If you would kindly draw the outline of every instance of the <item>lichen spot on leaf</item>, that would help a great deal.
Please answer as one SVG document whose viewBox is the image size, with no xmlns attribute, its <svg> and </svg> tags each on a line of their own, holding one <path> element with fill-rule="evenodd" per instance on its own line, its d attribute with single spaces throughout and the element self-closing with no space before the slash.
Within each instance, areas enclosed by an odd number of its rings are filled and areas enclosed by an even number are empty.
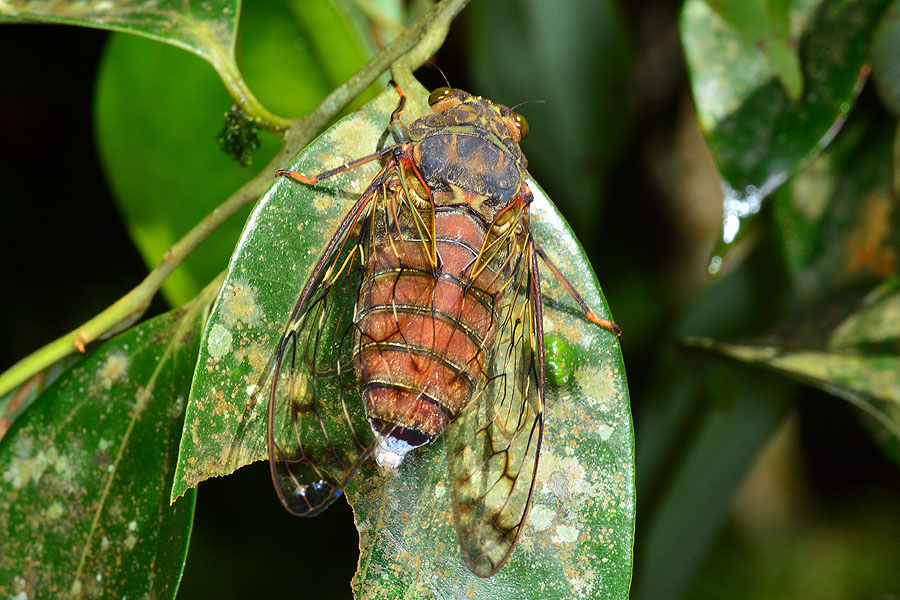
<svg viewBox="0 0 900 600">
<path fill-rule="evenodd" d="M 230 327 L 236 327 L 240 329 L 247 325 L 256 326 L 262 322 L 262 314 L 257 302 L 256 290 L 243 282 L 232 281 L 225 289 L 219 312 L 221 319 Z"/>
<path fill-rule="evenodd" d="M 207 339 L 208 352 L 212 358 L 219 358 L 231 351 L 232 345 L 232 335 L 228 329 L 217 322 L 211 329 Z"/>
</svg>

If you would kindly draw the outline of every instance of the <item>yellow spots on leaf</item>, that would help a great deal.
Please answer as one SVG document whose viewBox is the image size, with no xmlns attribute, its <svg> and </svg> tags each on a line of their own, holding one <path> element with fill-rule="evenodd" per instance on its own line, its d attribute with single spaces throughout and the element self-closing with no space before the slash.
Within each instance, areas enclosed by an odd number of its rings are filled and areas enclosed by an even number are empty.
<svg viewBox="0 0 900 600">
<path fill-rule="evenodd" d="M 325 195 L 317 195 L 313 201 L 313 205 L 317 212 L 324 213 L 331 206 L 332 200 L 331 196 Z M 299 224 L 297 228 L 300 228 Z"/>
</svg>

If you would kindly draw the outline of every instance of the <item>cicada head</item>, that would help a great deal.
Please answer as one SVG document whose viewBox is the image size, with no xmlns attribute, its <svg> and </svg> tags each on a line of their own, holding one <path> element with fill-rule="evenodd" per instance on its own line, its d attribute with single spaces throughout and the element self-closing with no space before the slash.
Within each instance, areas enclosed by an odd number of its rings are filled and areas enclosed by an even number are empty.
<svg viewBox="0 0 900 600">
<path fill-rule="evenodd" d="M 470 124 L 487 130 L 496 135 L 501 139 L 518 143 L 526 137 L 528 132 L 528 125 L 526 119 L 521 115 L 503 105 L 494 103 L 492 101 L 455 88 L 442 87 L 433 91 L 429 97 L 429 104 L 435 113 L 447 115 L 458 125 Z"/>
</svg>

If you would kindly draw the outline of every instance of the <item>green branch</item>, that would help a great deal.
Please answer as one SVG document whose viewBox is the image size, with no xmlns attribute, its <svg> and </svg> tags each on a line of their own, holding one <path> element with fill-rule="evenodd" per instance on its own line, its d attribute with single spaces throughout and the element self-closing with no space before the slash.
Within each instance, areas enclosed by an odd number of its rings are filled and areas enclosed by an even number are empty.
<svg viewBox="0 0 900 600">
<path fill-rule="evenodd" d="M 0 396 L 14 389 L 30 377 L 77 350 L 84 352 L 87 345 L 102 336 L 124 330 L 140 318 L 167 277 L 209 235 L 243 207 L 259 198 L 272 183 L 273 173 L 287 164 L 357 96 L 365 90 L 379 75 L 390 67 L 404 79 L 412 77 L 411 71 L 423 64 L 443 44 L 450 22 L 470 0 L 444 0 L 420 18 L 305 117 L 294 122 L 287 130 L 282 150 L 254 177 L 209 214 L 168 250 L 162 260 L 141 283 L 109 307 L 85 323 L 19 361 L 0 376 Z"/>
</svg>

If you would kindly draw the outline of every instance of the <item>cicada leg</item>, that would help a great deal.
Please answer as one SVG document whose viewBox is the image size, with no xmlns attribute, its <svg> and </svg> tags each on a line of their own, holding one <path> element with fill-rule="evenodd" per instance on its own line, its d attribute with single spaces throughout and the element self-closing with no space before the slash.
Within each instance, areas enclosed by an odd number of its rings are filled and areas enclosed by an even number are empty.
<svg viewBox="0 0 900 600">
<path fill-rule="evenodd" d="M 397 146 L 389 146 L 369 155 L 343 164 L 335 168 L 313 176 L 307 176 L 292 170 L 280 170 L 276 172 L 276 176 L 283 176 L 310 185 L 331 177 L 354 169 L 390 154 L 395 150 Z M 410 133 L 400 117 L 406 101 L 406 95 L 396 83 L 391 81 L 400 97 L 398 104 L 391 115 L 389 126 L 391 132 L 398 146 L 411 140 Z"/>
<path fill-rule="evenodd" d="M 538 245 L 534 243 L 534 248 L 545 264 L 568 292 L 583 311 L 586 318 L 597 325 L 609 330 L 617 336 L 621 336 L 621 330 L 617 324 L 611 321 L 597 317 L 574 287 L 551 260 L 543 249 Z"/>
<path fill-rule="evenodd" d="M 412 137 L 405 123 L 401 120 L 400 116 L 405 105 L 406 99 L 406 95 L 397 83 L 392 80 L 389 82 L 394 87 L 400 98 L 398 105 L 392 113 L 389 124 L 389 128 L 393 137 L 397 144 L 401 144 L 412 141 Z"/>
</svg>

